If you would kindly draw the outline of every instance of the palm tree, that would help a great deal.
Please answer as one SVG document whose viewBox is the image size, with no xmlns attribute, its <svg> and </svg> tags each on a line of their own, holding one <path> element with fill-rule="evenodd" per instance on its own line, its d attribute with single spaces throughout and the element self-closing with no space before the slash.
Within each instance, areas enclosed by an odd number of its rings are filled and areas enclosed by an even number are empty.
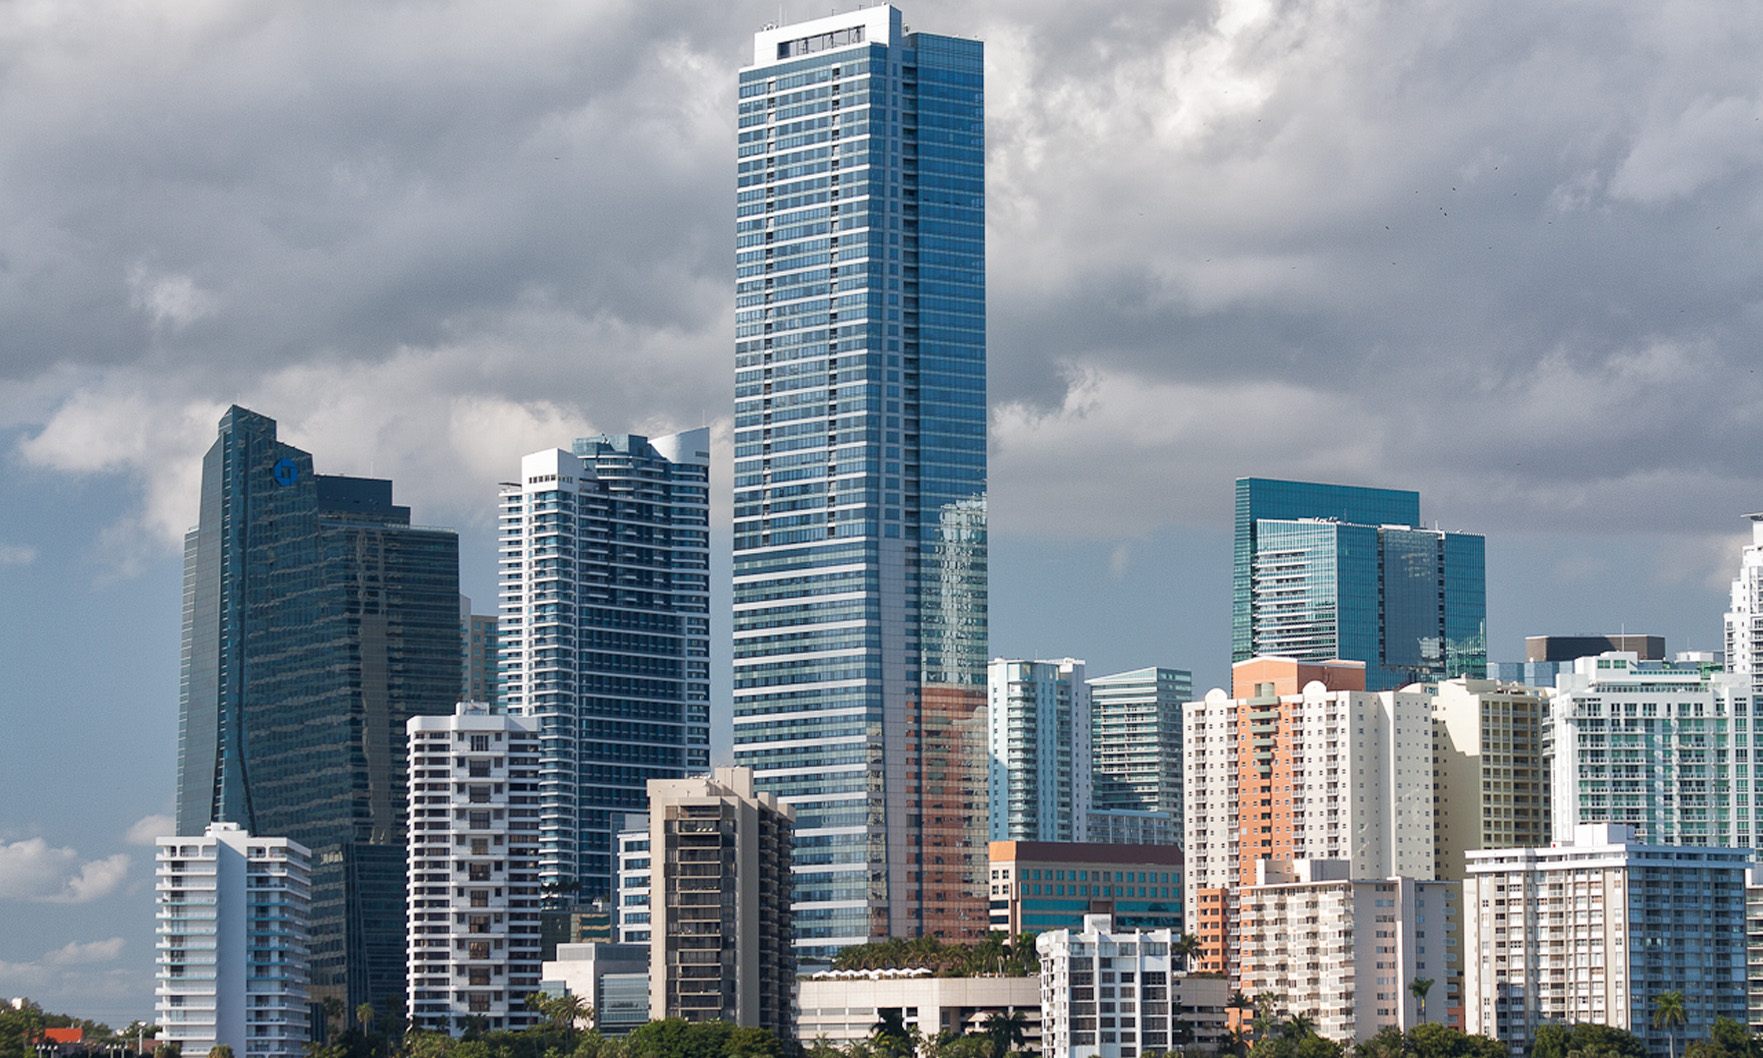
<svg viewBox="0 0 1763 1058">
<path fill-rule="evenodd" d="M 1300 1012 L 1291 1015 L 1286 1019 L 1281 1027 L 1281 1034 L 1287 1038 L 1297 1041 L 1301 1041 L 1317 1034 L 1317 1027 L 1315 1019 L 1309 1014 Z"/>
<path fill-rule="evenodd" d="M 982 1024 L 982 1031 L 992 1042 L 992 1058 L 1005 1058 L 1013 1050 L 1019 1048 L 1027 1042 L 1028 1019 L 1024 1013 L 1015 1007 L 1009 1007 L 1006 1013 L 995 1011 L 987 1015 Z"/>
<path fill-rule="evenodd" d="M 1655 997 L 1654 1013 L 1652 1023 L 1655 1028 L 1665 1028 L 1668 1033 L 1671 1058 L 1675 1058 L 1675 1034 L 1672 1030 L 1674 1026 L 1687 1024 L 1686 999 L 1682 991 L 1673 990 L 1662 993 Z"/>
<path fill-rule="evenodd" d="M 1204 946 L 1197 936 L 1191 933 L 1183 933 L 1172 945 L 1172 953 L 1182 959 L 1184 967 L 1188 972 L 1192 972 L 1194 959 L 1204 953 Z"/>
<path fill-rule="evenodd" d="M 878 1010 L 878 1019 L 871 1027 L 871 1038 L 879 1053 L 897 1058 L 902 1058 L 912 1052 L 911 1034 L 904 1022 L 904 1012 L 902 1008 L 883 1008 Z"/>
<path fill-rule="evenodd" d="M 1419 1004 L 1419 1020 L 1426 1021 L 1426 1005 L 1427 995 L 1434 983 L 1434 979 L 1417 977 L 1408 984 L 1408 990 L 1417 1000 Z"/>
<path fill-rule="evenodd" d="M 345 1006 L 343 1000 L 335 996 L 328 996 L 322 1002 L 322 1007 L 325 1017 L 326 1041 L 330 1043 L 334 1042 L 338 1026 L 345 1013 Z"/>
</svg>

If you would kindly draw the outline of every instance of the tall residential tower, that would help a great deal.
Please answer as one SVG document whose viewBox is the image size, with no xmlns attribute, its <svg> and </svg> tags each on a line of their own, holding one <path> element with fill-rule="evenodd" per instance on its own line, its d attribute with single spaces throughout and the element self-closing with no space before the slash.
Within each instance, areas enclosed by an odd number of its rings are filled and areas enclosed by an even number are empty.
<svg viewBox="0 0 1763 1058">
<path fill-rule="evenodd" d="M 341 999 L 348 1010 L 370 1001 L 385 1013 L 402 1006 L 404 975 L 406 722 L 411 716 L 451 714 L 462 679 L 457 536 L 450 530 L 412 526 L 409 508 L 393 505 L 391 481 L 314 474 L 312 456 L 277 439 L 275 420 L 235 406 L 220 421 L 219 437 L 204 459 L 199 525 L 186 536 L 182 680 L 180 700 L 178 834 L 199 836 L 211 822 L 234 822 L 249 832 L 286 837 L 311 850 L 310 956 L 313 997 Z"/>
<path fill-rule="evenodd" d="M 500 612 L 501 700 L 510 713 L 537 720 L 540 734 L 540 878 L 554 893 L 575 892 L 582 901 L 611 896 L 614 886 L 617 831 L 625 813 L 645 809 L 647 781 L 701 772 L 709 767 L 708 431 L 698 429 L 651 440 L 635 435 L 578 439 L 571 453 L 556 448 L 523 457 L 520 481 L 503 484 L 500 496 Z"/>
<path fill-rule="evenodd" d="M 879 6 L 757 33 L 753 64 L 739 72 L 734 511 L 734 759 L 796 811 L 796 936 L 805 957 L 878 937 L 925 934 L 976 939 L 987 930 L 984 731 L 987 607 L 983 50 L 980 42 L 908 31 L 898 9 Z"/>
</svg>

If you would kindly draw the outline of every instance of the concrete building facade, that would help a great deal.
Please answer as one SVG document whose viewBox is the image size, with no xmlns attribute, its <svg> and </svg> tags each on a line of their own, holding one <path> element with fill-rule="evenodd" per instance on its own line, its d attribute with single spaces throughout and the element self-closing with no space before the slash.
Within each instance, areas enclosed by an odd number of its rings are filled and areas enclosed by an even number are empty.
<svg viewBox="0 0 1763 1058">
<path fill-rule="evenodd" d="M 1246 887 L 1242 892 L 1240 990 L 1249 996 L 1273 992 L 1285 1009 L 1312 1016 L 1321 1035 L 1342 1042 L 1365 1040 L 1386 1026 L 1409 1030 L 1422 1021 L 1445 1023 L 1458 1000 L 1454 988 L 1461 969 L 1457 884 L 1406 878 L 1350 879 L 1343 862 L 1300 860 L 1293 880 Z M 1409 992 L 1409 984 L 1419 978 L 1434 982 L 1423 1003 Z"/>
<path fill-rule="evenodd" d="M 1208 1052 L 1216 1048 L 1226 1030 L 1226 1003 L 1230 993 L 1230 983 L 1217 976 L 1194 977 L 1171 950 L 1175 937 L 1170 931 L 1115 931 L 1106 915 L 1087 916 L 1083 930 L 1056 930 L 1041 934 L 1035 941 L 1040 958 L 1042 1053 L 1045 1058 L 1132 1058 L 1144 1052 L 1173 1050 L 1190 1044 Z"/>
<path fill-rule="evenodd" d="M 1435 878 L 1461 880 L 1467 851 L 1479 849 L 1543 846 L 1551 841 L 1549 768 L 1543 750 L 1550 694 L 1528 686 L 1457 677 L 1438 684 L 1433 698 L 1435 817 Z"/>
<path fill-rule="evenodd" d="M 826 971 L 802 978 L 798 984 L 799 1038 L 804 1041 L 824 1040 L 840 1046 L 871 1039 L 872 1028 L 885 1011 L 899 1011 L 904 1025 L 934 1039 L 941 1033 L 974 1034 L 982 1030 L 988 1015 L 1022 1011 L 1028 1023 L 1024 1052 L 1041 1053 L 1040 1010 L 1041 993 L 1039 976 L 1011 977 L 932 977 L 929 970 L 884 971 Z"/>
<path fill-rule="evenodd" d="M 227 1044 L 239 1058 L 301 1058 L 309 1039 L 307 920 L 310 900 L 310 851 L 287 838 L 252 836 L 232 822 L 209 823 L 202 836 L 160 837 L 156 842 L 155 898 L 156 902 L 155 1019 L 162 1028 L 159 1042 L 180 1044 L 187 1053 L 204 1054 L 216 1044 Z"/>
<path fill-rule="evenodd" d="M 1669 1033 L 1652 1025 L 1654 997 L 1671 990 L 1684 993 L 1687 1023 L 1676 1030 L 1678 1040 L 1705 1039 L 1716 1017 L 1748 1019 L 1746 920 L 1748 850 L 1642 844 L 1628 824 L 1580 824 L 1572 841 L 1545 848 L 1469 852 L 1464 892 L 1466 949 L 1465 1008 L 1467 1031 L 1495 1036 L 1521 1055 L 1543 1022 L 1602 1023 L 1641 1035 L 1652 1054 L 1666 1052 Z"/>
<path fill-rule="evenodd" d="M 623 1036 L 649 1021 L 649 945 L 591 942 L 559 944 L 555 958 L 542 963 L 541 991 L 577 995 L 596 1012 L 592 1026 L 604 1035 Z"/>
<path fill-rule="evenodd" d="M 773 795 L 756 791 L 750 769 L 717 768 L 710 776 L 649 782 L 651 875 L 650 1010 L 651 1019 L 721 1020 L 769 1029 L 785 1038 L 794 1036 L 792 995 L 797 970 L 792 935 L 792 812 Z"/>
<path fill-rule="evenodd" d="M 484 702 L 461 702 L 452 717 L 416 717 L 409 720 L 409 798 L 407 960 L 410 1024 L 442 1031 L 460 1031 L 475 1020 L 493 1030 L 516 1030 L 537 1022 L 524 1000 L 539 989 L 541 964 L 539 856 L 540 746 L 537 725 Z"/>
</svg>

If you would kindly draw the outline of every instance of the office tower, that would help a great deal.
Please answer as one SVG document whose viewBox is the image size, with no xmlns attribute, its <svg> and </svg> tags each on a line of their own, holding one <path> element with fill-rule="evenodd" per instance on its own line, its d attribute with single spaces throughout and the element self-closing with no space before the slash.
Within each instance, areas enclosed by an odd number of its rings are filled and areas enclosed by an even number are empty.
<svg viewBox="0 0 1763 1058">
<path fill-rule="evenodd" d="M 1187 670 L 1151 667 L 1089 679 L 1093 793 L 1087 835 L 1092 842 L 1182 844 L 1182 704 L 1192 697 L 1192 676 Z"/>
<path fill-rule="evenodd" d="M 1594 1022 L 1643 1036 L 1649 1054 L 1665 1053 L 1670 1045 L 1666 1028 L 1653 1027 L 1654 998 L 1670 990 L 1683 993 L 1687 1023 L 1674 1029 L 1677 1041 L 1705 1039 L 1717 1017 L 1746 1021 L 1746 877 L 1749 850 L 1712 848 L 1695 849 L 1642 843 L 1626 824 L 1582 824 L 1569 841 L 1547 848 L 1471 851 L 1464 889 L 1466 949 L 1465 1028 L 1506 1042 L 1515 1056 L 1526 1052 L 1540 1024 Z"/>
<path fill-rule="evenodd" d="M 1175 846 L 1123 845 L 1071 842 L 999 841 L 990 843 L 991 930 L 1011 937 L 1055 929 L 1082 929 L 1086 914 L 1109 914 L 1121 929 L 1167 930 L 1183 934 L 1183 851 Z"/>
<path fill-rule="evenodd" d="M 1725 617 L 1725 662 L 1727 671 L 1746 677 L 1751 681 L 1750 693 L 1754 696 L 1763 695 L 1763 514 L 1748 515 L 1752 530 L 1752 543 L 1742 548 L 1739 572 L 1731 583 L 1730 608 Z"/>
<path fill-rule="evenodd" d="M 770 793 L 756 792 L 750 768 L 718 768 L 708 777 L 649 781 L 650 840 L 654 858 L 666 866 L 652 875 L 650 965 L 650 1018 L 655 1019 L 720 1020 L 768 1029 L 785 1039 L 794 1037 L 792 1015 L 796 962 L 791 933 L 791 809 Z"/>
<path fill-rule="evenodd" d="M 1276 994 L 1283 1009 L 1310 1015 L 1320 1036 L 1339 1041 L 1365 1041 L 1386 1026 L 1408 1030 L 1424 1021 L 1443 1024 L 1457 1001 L 1453 986 L 1461 969 L 1458 953 L 1458 884 L 1399 877 L 1352 880 L 1343 861 L 1304 860 L 1290 880 L 1248 887 L 1243 891 L 1241 991 L 1249 996 Z M 1416 978 L 1434 982 L 1423 1001 L 1408 990 Z"/>
<path fill-rule="evenodd" d="M 1366 662 L 1368 690 L 1377 691 L 1462 675 L 1486 676 L 1485 548 L 1482 536 L 1420 528 L 1418 492 L 1246 478 L 1237 480 L 1235 552 L 1233 575 L 1233 661 L 1264 655 L 1319 661 L 1339 658 Z"/>
<path fill-rule="evenodd" d="M 156 840 L 156 1020 L 162 1028 L 159 1042 L 179 1044 L 191 1055 L 204 1054 L 216 1044 L 227 1044 L 239 1058 L 301 1058 L 309 1038 L 307 923 L 310 895 L 309 850 L 287 838 L 253 837 L 231 822 L 209 823 L 202 836 L 161 837 Z"/>
<path fill-rule="evenodd" d="M 410 816 L 408 863 L 411 890 L 407 925 L 410 1025 L 442 1031 L 463 1030 L 475 1021 L 489 1030 L 519 1029 L 535 1023 L 538 1017 L 524 1002 L 540 984 L 538 848 L 539 806 L 539 741 L 536 725 L 486 703 L 461 701 L 451 717 L 415 717 L 408 721 Z"/>
<path fill-rule="evenodd" d="M 704 770 L 709 764 L 708 431 L 698 429 L 652 440 L 636 435 L 579 439 L 571 452 L 554 449 L 523 457 L 519 482 L 504 483 L 500 495 L 500 642 L 503 702 L 512 713 L 538 720 L 541 737 L 540 882 L 560 897 L 553 911 L 567 913 L 561 893 L 583 903 L 612 896 L 616 829 L 624 812 L 644 810 L 646 782 Z"/>
<path fill-rule="evenodd" d="M 1041 959 L 1042 1055 L 1046 1058 L 1131 1058 L 1136 1054 L 1198 1046 L 1202 1053 L 1214 1053 L 1226 1032 L 1226 1004 L 1232 988 L 1222 977 L 1189 975 L 1184 958 L 1172 949 L 1176 937 L 1170 930 L 1142 931 L 1116 930 L 1107 915 L 1086 915 L 1082 930 L 1056 930 L 1040 934 L 1035 943 Z"/>
<path fill-rule="evenodd" d="M 1234 921 L 1241 890 L 1252 885 L 1292 880 L 1298 860 L 1345 860 L 1349 878 L 1432 878 L 1434 850 L 1431 699 L 1421 692 L 1363 691 L 1364 665 L 1356 662 L 1307 663 L 1281 658 L 1258 658 L 1233 665 L 1233 698 L 1216 688 L 1184 710 L 1186 907 L 1195 933 L 1206 947 L 1202 968 L 1231 974 L 1237 970 Z"/>
<path fill-rule="evenodd" d="M 1504 681 L 1521 683 L 1534 688 L 1553 688 L 1558 672 L 1572 669 L 1572 662 L 1580 657 L 1591 656 L 1610 651 L 1634 651 L 1640 660 L 1668 660 L 1664 638 L 1656 635 L 1618 633 L 1609 635 L 1575 636 L 1547 635 L 1527 636 L 1525 642 L 1525 660 L 1520 663 L 1499 663 L 1498 678 Z"/>
<path fill-rule="evenodd" d="M 1746 676 L 1713 671 L 1705 665 L 1641 661 L 1626 651 L 1575 660 L 1572 671 L 1560 674 L 1542 746 L 1550 768 L 1551 814 L 1555 840 L 1570 841 L 1580 823 L 1611 822 L 1633 824 L 1639 840 L 1650 844 L 1755 847 L 1763 805 L 1753 801 L 1749 779 L 1751 684 Z"/>
<path fill-rule="evenodd" d="M 499 656 L 498 651 L 498 616 L 473 614 L 471 600 L 464 596 L 460 596 L 460 617 L 463 653 L 461 701 L 499 704 L 498 677 Z"/>
<path fill-rule="evenodd" d="M 753 64 L 739 72 L 734 511 L 734 759 L 797 810 L 798 942 L 804 956 L 827 957 L 841 946 L 893 935 L 975 939 L 985 932 L 986 439 L 983 52 L 980 42 L 906 31 L 899 10 L 882 5 L 758 33 Z"/>
<path fill-rule="evenodd" d="M 989 832 L 992 841 L 1084 842 L 1091 803 L 1090 700 L 1082 661 L 1068 658 L 1058 661 L 993 660 L 988 668 Z"/>
<path fill-rule="evenodd" d="M 1464 876 L 1464 853 L 1468 850 L 1544 846 L 1551 840 L 1549 768 L 1543 754 L 1543 733 L 1548 714 L 1549 694 L 1532 687 L 1457 677 L 1440 683 L 1433 698 L 1434 739 L 1434 779 L 1437 810 L 1435 821 L 1435 878 L 1459 880 Z"/>
<path fill-rule="evenodd" d="M 277 440 L 275 421 L 235 405 L 220 420 L 219 437 L 204 459 L 199 525 L 186 536 L 177 823 L 180 834 L 198 835 L 209 822 L 232 821 L 248 832 L 283 835 L 311 850 L 310 963 L 314 999 L 338 998 L 351 1010 L 370 1001 L 384 1013 L 404 1003 L 405 824 L 405 723 L 412 715 L 448 715 L 457 699 L 461 676 L 457 538 L 453 531 L 412 526 L 409 508 L 394 505 L 390 481 L 314 474 L 311 455 Z"/>
</svg>

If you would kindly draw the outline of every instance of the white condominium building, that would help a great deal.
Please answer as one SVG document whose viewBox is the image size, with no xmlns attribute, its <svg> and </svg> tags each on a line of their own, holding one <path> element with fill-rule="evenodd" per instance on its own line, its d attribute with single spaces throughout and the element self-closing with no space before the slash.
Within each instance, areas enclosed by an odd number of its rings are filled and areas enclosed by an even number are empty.
<svg viewBox="0 0 1763 1058">
<path fill-rule="evenodd" d="M 1221 977 L 1187 975 L 1183 959 L 1170 950 L 1175 937 L 1170 930 L 1114 932 L 1109 915 L 1086 915 L 1083 931 L 1055 930 L 1043 933 L 1035 941 L 1040 960 L 1042 1058 L 1134 1058 L 1142 1052 L 1167 1051 L 1192 1044 L 1210 1053 L 1224 1034 L 1229 983 Z"/>
<path fill-rule="evenodd" d="M 1311 1015 L 1321 1036 L 1340 1041 L 1363 1041 L 1384 1027 L 1411 1028 L 1422 1021 L 1445 1023 L 1449 1009 L 1459 1002 L 1453 988 L 1460 968 L 1457 884 L 1398 878 L 1351 880 L 1341 861 L 1298 861 L 1295 881 L 1246 887 L 1241 894 L 1241 991 L 1249 995 L 1277 993 L 1285 1010 Z M 1409 985 L 1419 979 L 1432 982 L 1423 1000 L 1411 993 Z"/>
<path fill-rule="evenodd" d="M 520 1029 L 538 1020 L 524 1000 L 538 990 L 541 968 L 538 864 L 539 742 L 536 723 L 509 716 L 500 706 L 459 702 L 452 717 L 415 717 L 409 720 L 408 947 L 409 1014 L 411 1025 L 445 1031 L 461 1029 L 476 1019 L 491 1030 Z"/>
<path fill-rule="evenodd" d="M 1087 841 L 1087 824 L 1092 804 L 1091 702 L 1083 661 L 1069 658 L 1053 661 L 992 659 L 988 669 L 989 831 L 991 841 Z"/>
<path fill-rule="evenodd" d="M 1555 841 L 1572 841 L 1579 823 L 1609 822 L 1633 824 L 1639 839 L 1647 843 L 1720 847 L 1753 847 L 1757 844 L 1759 800 L 1754 791 L 1751 759 L 1753 702 L 1748 678 L 1716 671 L 1703 664 L 1640 661 L 1634 652 L 1610 652 L 1574 661 L 1572 671 L 1559 674 L 1543 748 L 1551 763 L 1552 818 Z"/>
<path fill-rule="evenodd" d="M 1439 682 L 1432 704 L 1435 725 L 1434 776 L 1437 809 L 1435 821 L 1435 877 L 1458 880 L 1463 877 L 1465 852 L 1476 849 L 1544 846 L 1550 842 L 1549 770 L 1543 754 L 1544 730 L 1551 691 L 1489 680 L 1460 678 Z"/>
<path fill-rule="evenodd" d="M 1587 824 L 1577 827 L 1573 841 L 1549 848 L 1470 851 L 1464 888 L 1466 953 L 1465 998 L 1466 1030 L 1499 1038 L 1520 1055 L 1542 1022 L 1598 1022 L 1642 1035 L 1651 1053 L 1665 1053 L 1668 1033 L 1651 1024 L 1655 997 L 1670 990 L 1684 993 L 1687 1023 L 1675 1031 L 1680 1040 L 1704 1039 L 1718 1016 L 1747 1020 L 1746 955 L 1746 850 L 1639 844 L 1630 825 Z"/>
<path fill-rule="evenodd" d="M 309 1038 L 307 921 L 310 897 L 310 850 L 286 838 L 253 837 L 231 822 L 211 823 L 202 836 L 163 837 L 156 840 L 156 1020 L 164 1028 L 159 1041 L 180 1044 L 187 1054 L 204 1054 L 217 1044 L 227 1044 L 239 1058 L 301 1058 Z"/>
<path fill-rule="evenodd" d="M 1752 528 L 1753 542 L 1742 549 L 1739 572 L 1731 584 L 1730 608 L 1725 617 L 1725 663 L 1727 671 L 1744 677 L 1748 682 L 1751 695 L 1763 694 L 1763 514 L 1748 515 Z"/>
</svg>

